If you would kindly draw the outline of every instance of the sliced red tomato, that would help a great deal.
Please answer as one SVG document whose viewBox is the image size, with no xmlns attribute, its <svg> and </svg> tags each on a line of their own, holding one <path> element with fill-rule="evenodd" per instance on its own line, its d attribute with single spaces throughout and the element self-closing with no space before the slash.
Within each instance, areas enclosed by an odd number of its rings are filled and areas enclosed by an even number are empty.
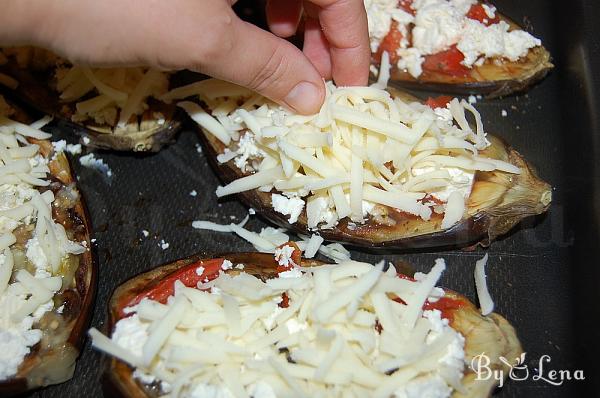
<svg viewBox="0 0 600 398">
<path fill-rule="evenodd" d="M 471 19 L 476 20 L 487 26 L 498 23 L 500 19 L 497 13 L 495 13 L 494 18 L 490 18 L 487 14 L 481 2 L 476 4 L 472 5 L 468 12 L 466 16 Z"/>
<path fill-rule="evenodd" d="M 220 258 L 208 260 L 197 262 L 175 271 L 167 276 L 157 285 L 139 294 L 123 306 L 121 308 L 137 305 L 142 299 L 147 298 L 165 304 L 168 298 L 174 294 L 174 283 L 179 280 L 187 287 L 194 287 L 200 282 L 209 281 L 218 278 L 224 259 Z M 200 274 L 196 273 L 199 267 L 203 267 L 204 271 Z"/>
<path fill-rule="evenodd" d="M 423 307 L 423 310 L 440 310 L 442 318 L 447 319 L 451 322 L 453 321 L 453 312 L 458 309 L 463 307 L 466 303 L 462 300 L 453 298 L 446 296 L 444 296 L 433 302 L 426 301 Z"/>
<path fill-rule="evenodd" d="M 426 100 L 425 104 L 431 108 L 433 109 L 438 108 L 445 108 L 448 103 L 453 99 L 453 97 L 445 95 L 441 96 L 435 97 L 430 97 Z"/>
<path fill-rule="evenodd" d="M 433 310 L 435 309 L 441 311 L 441 317 L 447 319 L 452 322 L 453 319 L 453 311 L 465 306 L 464 300 L 452 298 L 447 296 L 443 296 L 434 302 L 426 301 L 423 306 L 423 310 Z M 398 274 L 397 276 L 402 279 L 403 279 L 415 282 L 415 278 L 402 274 Z M 404 305 L 408 304 L 400 297 L 396 297 L 392 300 Z"/>
<path fill-rule="evenodd" d="M 415 10 L 411 8 L 413 1 L 414 0 L 399 0 L 398 7 L 399 8 L 403 10 L 412 15 L 415 15 Z"/>
<path fill-rule="evenodd" d="M 397 50 L 400 46 L 400 43 L 403 37 L 402 33 L 398 30 L 398 22 L 393 20 L 391 24 L 390 30 L 386 36 L 382 40 L 375 55 L 375 59 L 377 62 L 381 62 L 381 57 L 384 51 L 388 52 L 390 63 L 391 65 L 395 65 L 399 59 L 399 55 L 397 54 Z"/>
<path fill-rule="evenodd" d="M 291 261 L 286 265 L 278 265 L 276 271 L 279 273 L 288 271 L 294 268 L 294 266 L 301 266 L 302 252 L 296 243 L 291 241 L 288 241 L 277 248 L 283 248 L 284 246 L 288 246 L 293 247 L 293 251 L 291 257 Z"/>
<path fill-rule="evenodd" d="M 434 54 L 426 56 L 422 66 L 423 69 L 427 71 L 441 73 L 452 76 L 467 76 L 470 72 L 469 68 L 468 68 L 461 63 L 464 59 L 464 55 L 454 45 L 447 50 Z"/>
</svg>

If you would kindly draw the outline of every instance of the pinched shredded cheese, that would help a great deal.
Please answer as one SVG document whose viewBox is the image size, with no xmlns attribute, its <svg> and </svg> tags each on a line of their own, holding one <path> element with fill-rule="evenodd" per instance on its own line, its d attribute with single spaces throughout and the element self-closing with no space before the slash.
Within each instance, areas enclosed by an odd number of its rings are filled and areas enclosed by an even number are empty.
<svg viewBox="0 0 600 398">
<path fill-rule="evenodd" d="M 199 391 L 212 391 L 215 396 L 253 396 L 258 386 L 272 396 L 286 397 L 341 396 L 402 397 L 423 387 L 433 397 L 447 397 L 454 391 L 463 391 L 461 382 L 464 372 L 464 338 L 443 319 L 439 310 L 422 310 L 427 301 L 435 302 L 445 293 L 435 285 L 445 267 L 444 261 L 439 259 L 431 272 L 418 280 L 399 279 L 393 266 L 384 267 L 384 261 L 376 265 L 347 261 L 340 264 L 306 268 L 296 267 L 300 272 L 265 281 L 244 272 L 234 276 L 222 273 L 216 280 L 198 285 L 201 289 L 186 287 L 178 280 L 175 284 L 175 292 L 165 304 L 146 299 L 131 309 L 127 317 L 118 321 L 109 340 L 93 328 L 90 332 L 94 347 L 137 367 L 134 376 L 144 383 L 152 383 L 171 397 L 196 397 Z M 287 298 L 287 306 L 280 306 L 284 294 Z"/>
<path fill-rule="evenodd" d="M 447 108 L 434 110 L 420 103 L 394 98 L 384 88 L 388 74 L 380 73 L 381 81 L 370 87 L 336 87 L 331 83 L 327 83 L 327 99 L 318 114 L 307 116 L 293 114 L 264 98 L 226 82 L 210 80 L 177 89 L 165 95 L 172 100 L 184 95 L 198 95 L 204 106 L 188 101 L 179 103 L 204 130 L 206 135 L 212 135 L 227 147 L 218 159 L 222 163 L 231 161 L 246 175 L 216 190 L 219 197 L 254 189 L 273 193 L 274 210 L 290 216 L 290 223 L 296 222 L 296 214 L 305 214 L 308 228 L 331 228 L 347 216 L 353 223 L 363 223 L 378 207 L 386 206 L 424 220 L 429 220 L 434 209 L 439 213 L 449 212 L 444 218 L 442 228 L 448 228 L 461 220 L 465 213 L 465 203 L 469 196 L 475 172 L 496 170 L 511 173 L 520 173 L 518 167 L 500 160 L 487 158 L 481 151 L 489 146 L 479 113 L 467 101 L 452 100 Z M 473 115 L 476 127 L 472 128 L 466 120 Z M 283 196 L 295 200 L 284 203 Z"/>
<path fill-rule="evenodd" d="M 32 347 L 40 341 L 42 332 L 34 325 L 45 313 L 53 308 L 53 295 L 62 288 L 61 267 L 69 254 L 82 254 L 86 249 L 79 244 L 70 240 L 62 224 L 53 221 L 52 216 L 53 191 L 49 189 L 40 193 L 39 188 L 50 185 L 47 175 L 50 171 L 47 158 L 40 153 L 40 145 L 31 143 L 27 137 L 43 140 L 49 138 L 49 134 L 39 130 L 49 119 L 44 119 L 30 125 L 17 122 L 9 118 L 11 110 L 0 96 L 0 353 L 10 353 L 9 358 L 0 360 L 0 381 L 8 379 L 16 374 L 21 363 Z"/>
</svg>

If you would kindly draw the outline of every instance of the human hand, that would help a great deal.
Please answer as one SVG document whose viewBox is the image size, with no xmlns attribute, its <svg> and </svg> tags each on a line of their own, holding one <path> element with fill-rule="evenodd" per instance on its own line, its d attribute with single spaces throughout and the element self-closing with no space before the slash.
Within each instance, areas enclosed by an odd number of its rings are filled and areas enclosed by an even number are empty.
<svg viewBox="0 0 600 398">
<path fill-rule="evenodd" d="M 269 22 L 274 34 L 238 19 L 231 7 L 235 0 L 67 0 L 55 1 L 13 0 L 10 19 L 22 21 L 18 41 L 46 47 L 74 62 L 98 66 L 135 66 L 146 65 L 162 69 L 189 69 L 248 87 L 301 113 L 315 113 L 324 100 L 325 91 L 322 78 L 334 78 L 338 85 L 363 85 L 367 83 L 370 52 L 366 16 L 362 0 L 311 0 L 304 3 L 309 16 L 306 23 L 304 53 L 282 38 L 294 33 L 302 11 L 302 0 L 271 0 L 268 5 Z"/>
</svg>

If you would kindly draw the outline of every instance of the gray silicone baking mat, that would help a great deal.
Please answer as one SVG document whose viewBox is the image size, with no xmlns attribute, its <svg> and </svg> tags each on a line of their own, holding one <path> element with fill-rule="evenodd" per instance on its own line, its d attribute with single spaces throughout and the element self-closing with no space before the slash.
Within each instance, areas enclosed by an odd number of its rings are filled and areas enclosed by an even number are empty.
<svg viewBox="0 0 600 398">
<path fill-rule="evenodd" d="M 595 187 L 598 183 L 598 139 L 590 128 L 592 121 L 590 111 L 595 90 L 591 68 L 598 63 L 596 26 L 591 25 L 598 13 L 588 2 L 571 3 L 566 7 L 540 0 L 526 2 L 500 1 L 496 5 L 508 15 L 532 28 L 553 55 L 557 68 L 541 83 L 526 94 L 498 100 L 479 100 L 477 104 L 488 130 L 504 138 L 520 151 L 555 188 L 552 207 L 546 216 L 528 220 L 512 233 L 489 247 L 488 282 L 498 312 L 515 325 L 524 347 L 529 374 L 526 380 L 508 382 L 498 397 L 555 397 L 578 396 L 586 389 L 589 396 L 598 396 L 591 384 L 595 366 L 591 360 L 597 349 L 591 321 L 599 312 L 592 307 L 598 296 L 598 271 L 591 266 L 598 251 L 598 218 L 592 207 L 600 198 Z M 219 182 L 198 147 L 199 140 L 189 124 L 173 144 L 157 154 L 136 155 L 101 152 L 95 153 L 112 169 L 112 178 L 80 165 L 76 156 L 73 161 L 95 230 L 95 248 L 99 262 L 99 289 L 91 325 L 102 329 L 106 316 L 106 306 L 113 289 L 128 278 L 158 265 L 201 251 L 252 251 L 252 247 L 233 235 L 192 229 L 191 221 L 200 219 L 223 223 L 242 220 L 249 211 L 234 199 L 217 201 L 214 192 Z M 466 294 L 471 299 L 475 299 L 473 272 L 475 261 L 483 256 L 484 250 L 427 251 L 409 254 L 373 254 L 352 250 L 352 258 L 374 262 L 382 258 L 412 262 L 417 270 L 428 270 L 438 256 L 445 258 L 449 267 L 442 278 L 442 285 Z M 101 395 L 102 354 L 92 351 L 88 342 L 83 350 L 73 380 L 33 393 L 35 397 L 95 397 Z M 541 376 L 547 377 L 550 370 L 584 370 L 588 384 L 572 380 L 557 386 L 534 376 L 539 374 L 539 360 L 547 354 L 552 362 L 545 362 Z M 253 215 L 247 227 L 256 231 L 268 224 Z M 161 248 L 161 242 L 168 243 L 168 248 Z"/>
</svg>

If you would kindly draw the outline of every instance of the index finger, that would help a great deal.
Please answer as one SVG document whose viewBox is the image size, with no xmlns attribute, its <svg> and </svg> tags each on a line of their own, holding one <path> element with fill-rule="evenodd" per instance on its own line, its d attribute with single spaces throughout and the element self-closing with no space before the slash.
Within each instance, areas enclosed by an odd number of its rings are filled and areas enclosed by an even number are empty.
<svg viewBox="0 0 600 398">
<path fill-rule="evenodd" d="M 363 0 L 308 0 L 320 8 L 318 12 L 318 17 L 325 36 L 329 42 L 332 66 L 332 75 L 337 85 L 367 85 L 370 61 L 370 51 L 367 18 Z"/>
</svg>

